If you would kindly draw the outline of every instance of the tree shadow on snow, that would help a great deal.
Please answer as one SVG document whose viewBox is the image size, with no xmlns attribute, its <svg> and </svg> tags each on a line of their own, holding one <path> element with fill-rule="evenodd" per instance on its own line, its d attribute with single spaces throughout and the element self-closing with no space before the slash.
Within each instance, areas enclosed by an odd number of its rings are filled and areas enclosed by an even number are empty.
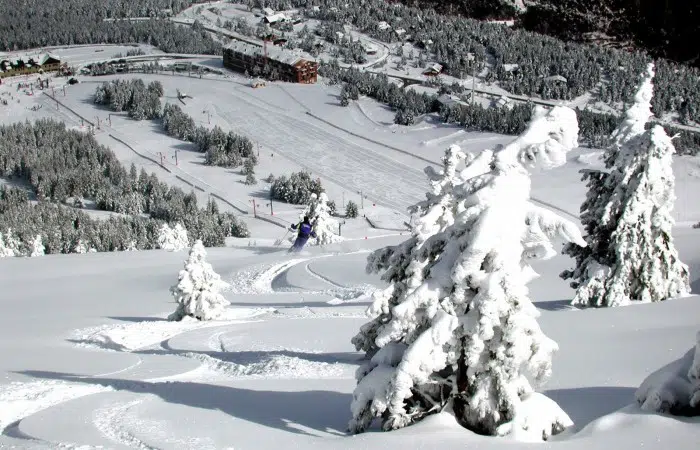
<svg viewBox="0 0 700 450">
<path fill-rule="evenodd" d="M 108 319 L 117 320 L 115 321 L 132 322 L 136 323 L 143 322 L 163 322 L 168 320 L 164 318 L 153 317 L 121 316 L 107 316 Z"/>
<path fill-rule="evenodd" d="M 232 351 L 228 352 L 210 351 L 177 350 L 170 347 L 166 340 L 160 344 L 163 349 L 133 351 L 134 354 L 149 355 L 171 355 L 191 357 L 193 355 L 205 355 L 217 360 L 242 366 L 247 366 L 264 365 L 272 361 L 278 357 L 284 357 L 297 359 L 315 363 L 328 364 L 354 364 L 358 365 L 363 362 L 361 353 L 355 352 L 333 352 L 315 353 L 287 350 L 255 351 Z"/>
<path fill-rule="evenodd" d="M 561 408 L 568 414 L 573 421 L 577 429 L 581 429 L 593 420 L 614 412 L 635 402 L 635 395 L 636 388 L 626 387 L 599 387 L 589 387 L 548 390 L 543 394 L 558 403 Z"/>
<path fill-rule="evenodd" d="M 350 394 L 328 391 L 301 391 L 295 392 L 252 390 L 228 386 L 220 386 L 204 383 L 175 381 L 161 382 L 135 381 L 111 378 L 84 377 L 73 374 L 43 371 L 23 371 L 18 373 L 40 378 L 97 385 L 130 392 L 156 395 L 166 402 L 196 408 L 218 410 L 233 417 L 267 427 L 304 435 L 316 436 L 318 435 L 300 428 L 302 427 L 325 433 L 346 434 L 345 429 L 349 416 Z"/>
<path fill-rule="evenodd" d="M 571 306 L 571 299 L 562 299 L 564 300 L 549 301 L 533 302 L 534 306 L 539 309 L 544 310 L 550 311 L 573 310 L 579 310 L 575 307 Z"/>
</svg>

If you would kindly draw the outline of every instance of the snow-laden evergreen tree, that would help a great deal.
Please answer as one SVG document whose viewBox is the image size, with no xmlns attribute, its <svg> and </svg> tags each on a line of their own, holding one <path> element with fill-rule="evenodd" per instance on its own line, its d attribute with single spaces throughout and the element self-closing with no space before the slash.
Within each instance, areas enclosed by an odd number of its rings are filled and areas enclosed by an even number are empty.
<svg viewBox="0 0 700 450">
<path fill-rule="evenodd" d="M 376 317 L 354 338 L 355 346 L 366 351 L 371 360 L 357 370 L 358 383 L 353 396 L 350 430 L 357 433 L 365 430 L 375 418 L 381 418 L 383 430 L 401 428 L 437 411 L 451 411 L 462 425 L 478 433 L 544 439 L 570 425 L 570 419 L 554 402 L 534 392 L 529 380 L 540 383 L 551 374 L 551 358 L 558 346 L 542 332 L 537 322 L 538 312 L 530 300 L 526 285 L 535 275 L 527 260 L 550 256 L 553 245 L 542 242 L 544 238 L 585 243 L 575 225 L 529 203 L 530 181 L 527 165 L 556 166 L 566 162 L 566 152 L 577 145 L 578 127 L 574 110 L 557 107 L 548 112 L 540 108 L 535 109 L 532 122 L 524 133 L 505 147 L 468 159 L 466 169 L 453 176 L 450 153 L 433 196 L 417 208 L 419 218 L 413 222 L 413 235 L 406 244 L 376 251 L 368 260 L 369 271 L 382 271 L 392 285 L 376 297 L 368 312 Z"/>
<path fill-rule="evenodd" d="M 172 229 L 168 224 L 164 223 L 159 230 L 158 239 L 159 248 L 170 251 L 179 251 L 189 247 L 189 241 L 186 229 L 178 222 Z"/>
<path fill-rule="evenodd" d="M 34 257 L 41 256 L 45 255 L 45 247 L 43 244 L 42 235 L 38 235 L 32 240 L 31 246 L 28 250 L 29 257 Z"/>
<path fill-rule="evenodd" d="M 177 310 L 167 318 L 171 321 L 179 321 L 188 316 L 201 320 L 211 320 L 219 317 L 226 306 L 230 304 L 220 292 L 224 289 L 229 287 L 214 270 L 212 266 L 206 260 L 206 252 L 201 240 L 197 240 L 192 247 L 188 258 L 185 262 L 184 269 L 179 272 L 178 283 L 170 288 L 171 294 L 175 297 L 178 304 Z"/>
<path fill-rule="evenodd" d="M 88 253 L 89 249 L 90 249 L 88 244 L 84 241 L 80 238 L 73 249 L 73 253 L 83 254 Z"/>
<path fill-rule="evenodd" d="M 326 192 L 322 192 L 318 195 L 312 194 L 309 204 L 300 217 L 308 216 L 312 224 L 317 237 L 315 241 L 317 245 L 324 245 L 343 241 L 343 238 L 334 232 L 339 229 L 337 221 L 332 218 L 328 204 L 328 198 Z"/>
<path fill-rule="evenodd" d="M 454 202 L 453 193 L 454 186 L 464 181 L 458 177 L 457 170 L 460 161 L 466 160 L 466 156 L 457 145 L 452 145 L 445 152 L 442 171 L 436 173 L 430 165 L 424 169 L 430 180 L 431 192 L 426 193 L 426 199 L 411 208 L 411 223 L 412 236 L 401 244 L 384 248 L 374 252 L 368 258 L 367 271 L 373 273 L 384 271 L 381 279 L 390 283 L 388 288 L 373 293 L 373 302 L 366 312 L 373 320 L 361 327 L 360 332 L 351 340 L 357 350 L 362 350 L 371 358 L 379 349 L 376 342 L 378 332 L 391 318 L 391 308 L 401 302 L 409 292 L 418 287 L 424 280 L 424 268 L 429 262 L 421 253 L 423 245 L 427 239 L 454 222 L 453 209 Z"/>
<path fill-rule="evenodd" d="M 636 393 L 636 399 L 643 410 L 681 416 L 700 416 L 700 331 L 696 335 L 696 345 L 682 357 L 654 372 L 645 379 Z"/>
<path fill-rule="evenodd" d="M 673 143 L 660 125 L 645 129 L 651 115 L 654 69 L 650 63 L 635 97 L 634 105 L 627 110 L 623 121 L 612 137 L 613 142 L 604 154 L 606 171 L 584 171 L 584 180 L 588 180 L 589 193 L 581 208 L 581 219 L 586 231 L 587 248 L 572 244 L 565 247 L 565 252 L 576 259 L 576 267 L 561 274 L 564 279 L 572 279 L 571 286 L 577 290 L 572 305 L 597 307 L 625 305 L 635 301 L 647 302 L 659 301 L 689 293 L 688 268 L 680 260 L 671 235 L 674 220 L 671 214 L 675 200 L 674 187 L 675 182 L 672 167 Z"/>
<path fill-rule="evenodd" d="M 19 256 L 15 253 L 16 249 L 12 240 L 13 238 L 11 234 L 11 230 L 8 230 L 5 236 L 1 231 L 0 234 L 0 258 Z"/>
<path fill-rule="evenodd" d="M 22 243 L 18 237 L 14 234 L 11 228 L 8 228 L 4 234 L 5 235 L 0 234 L 0 241 L 2 241 L 2 246 L 0 246 L 0 257 L 23 256 Z"/>
</svg>

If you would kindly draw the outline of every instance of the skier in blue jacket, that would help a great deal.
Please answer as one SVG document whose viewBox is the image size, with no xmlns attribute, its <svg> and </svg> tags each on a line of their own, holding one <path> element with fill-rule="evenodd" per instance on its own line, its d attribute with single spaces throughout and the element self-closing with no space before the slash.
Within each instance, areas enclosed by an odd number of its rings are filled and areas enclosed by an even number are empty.
<svg viewBox="0 0 700 450">
<path fill-rule="evenodd" d="M 297 237 L 293 245 L 289 250 L 289 252 L 300 252 L 303 248 L 307 242 L 310 236 L 316 238 L 316 234 L 313 230 L 313 227 L 309 219 L 306 215 L 301 223 L 291 225 L 291 230 L 299 230 Z"/>
</svg>

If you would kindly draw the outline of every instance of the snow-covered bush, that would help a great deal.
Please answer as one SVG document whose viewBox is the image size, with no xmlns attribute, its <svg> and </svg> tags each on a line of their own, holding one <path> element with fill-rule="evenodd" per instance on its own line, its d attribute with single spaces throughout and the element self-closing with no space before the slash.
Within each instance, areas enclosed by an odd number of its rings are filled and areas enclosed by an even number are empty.
<svg viewBox="0 0 700 450">
<path fill-rule="evenodd" d="M 576 259 L 576 267 L 561 274 L 564 279 L 572 279 L 571 287 L 578 289 L 572 303 L 581 306 L 620 306 L 634 301 L 651 302 L 684 295 L 690 292 L 687 266 L 680 261 L 671 233 L 674 222 L 671 212 L 675 198 L 672 165 L 673 143 L 660 125 L 645 129 L 650 118 L 654 70 L 650 63 L 635 99 L 634 105 L 628 109 L 624 120 L 613 135 L 613 143 L 605 152 L 606 171 L 584 170 L 584 180 L 588 180 L 589 191 L 582 207 L 581 219 L 586 231 L 587 248 L 572 244 L 565 246 L 565 252 Z"/>
<path fill-rule="evenodd" d="M 158 239 L 159 248 L 170 251 L 179 251 L 189 247 L 189 241 L 186 229 L 182 225 L 178 223 L 171 229 L 167 223 L 164 223 L 159 230 Z"/>
<path fill-rule="evenodd" d="M 41 256 L 45 255 L 45 248 L 43 244 L 41 235 L 37 235 L 33 240 L 31 246 L 28 250 L 29 256 L 32 257 Z"/>
<path fill-rule="evenodd" d="M 636 393 L 637 401 L 644 410 L 683 416 L 700 416 L 700 331 L 696 336 L 697 342 L 695 348 L 690 350 L 681 358 L 656 371 L 646 378 Z"/>
<path fill-rule="evenodd" d="M 535 275 L 527 261 L 551 256 L 552 244 L 541 241 L 557 239 L 585 244 L 576 226 L 548 211 L 544 211 L 529 203 L 530 177 L 525 165 L 557 166 L 565 162 L 566 152 L 577 145 L 578 127 L 573 109 L 558 107 L 548 112 L 538 107 L 526 132 L 502 149 L 482 152 L 476 157 L 464 157 L 456 146 L 448 149 L 441 174 L 428 170 L 434 190 L 414 211 L 411 239 L 398 246 L 377 250 L 368 259 L 368 271 L 384 272 L 383 279 L 390 282 L 389 288 L 376 294 L 368 313 L 372 319 L 353 340 L 356 348 L 364 350 L 372 359 L 357 370 L 358 384 L 353 394 L 351 432 L 363 432 L 375 418 L 381 418 L 384 431 L 402 427 L 442 410 L 452 411 L 463 426 L 481 434 L 521 436 L 527 426 L 527 435 L 545 439 L 572 424 L 564 412 L 553 402 L 534 394 L 529 380 L 542 383 L 551 373 L 551 358 L 558 345 L 542 333 L 536 320 L 539 314 L 529 298 L 526 285 Z M 455 167 L 463 158 L 467 166 L 461 172 Z"/>
<path fill-rule="evenodd" d="M 305 209 L 300 216 L 300 220 L 305 216 L 309 217 L 317 237 L 315 241 L 317 245 L 323 245 L 340 242 L 345 239 L 335 233 L 338 228 L 338 222 L 331 217 L 327 194 L 322 191 L 319 195 L 311 194 L 309 204 Z"/>
<path fill-rule="evenodd" d="M 211 320 L 217 318 L 226 306 L 230 304 L 221 294 L 221 290 L 230 286 L 220 278 L 220 277 L 206 260 L 206 252 L 201 240 L 197 240 L 192 247 L 188 258 L 185 262 L 184 269 L 179 272 L 178 283 L 171 287 L 170 293 L 175 297 L 178 304 L 177 310 L 167 318 L 171 321 L 179 321 L 188 316 L 201 320 Z"/>
</svg>

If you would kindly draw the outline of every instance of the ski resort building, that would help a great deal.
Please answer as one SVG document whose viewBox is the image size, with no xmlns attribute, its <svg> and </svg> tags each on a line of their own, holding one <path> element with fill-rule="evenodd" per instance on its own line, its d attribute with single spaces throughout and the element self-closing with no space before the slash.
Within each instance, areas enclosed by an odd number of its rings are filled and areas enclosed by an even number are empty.
<svg viewBox="0 0 700 450">
<path fill-rule="evenodd" d="M 236 41 L 224 48 L 223 57 L 224 67 L 239 72 L 247 72 L 253 76 L 262 75 L 277 78 L 284 81 L 309 84 L 317 82 L 318 63 L 310 56 L 271 45 L 265 47 L 241 41 Z"/>
<path fill-rule="evenodd" d="M 50 54 L 41 54 L 17 56 L 0 56 L 0 78 L 34 73 L 38 72 L 43 73 L 43 72 L 56 71 L 60 69 L 61 63 L 60 59 Z"/>
</svg>

